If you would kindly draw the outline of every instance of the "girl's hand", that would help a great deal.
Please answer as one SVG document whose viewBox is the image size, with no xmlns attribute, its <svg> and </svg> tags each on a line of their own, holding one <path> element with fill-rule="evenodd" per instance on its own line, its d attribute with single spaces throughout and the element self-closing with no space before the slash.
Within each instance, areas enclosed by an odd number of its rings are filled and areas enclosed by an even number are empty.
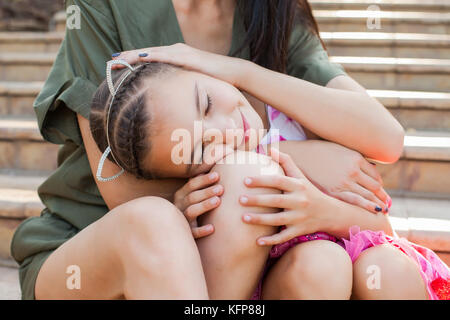
<svg viewBox="0 0 450 320">
<path fill-rule="evenodd" d="M 220 204 L 220 197 L 224 191 L 223 186 L 215 183 L 219 181 L 219 174 L 216 172 L 206 174 L 202 174 L 192 178 L 181 188 L 174 194 L 174 204 L 184 215 L 188 221 L 191 227 L 192 233 L 195 239 L 204 237 L 214 232 L 214 227 L 210 224 L 199 227 L 197 223 L 197 217 L 219 206 Z"/>
<path fill-rule="evenodd" d="M 286 228 L 278 233 L 271 236 L 259 238 L 257 242 L 260 245 L 273 245 L 285 242 L 297 236 L 308 234 L 322 230 L 327 230 L 327 224 L 331 223 L 332 219 L 330 216 L 331 211 L 327 206 L 327 199 L 331 199 L 313 185 L 303 174 L 288 155 L 280 152 L 276 149 L 272 149 L 271 157 L 279 163 L 285 172 L 286 176 L 263 175 L 255 177 L 244 178 L 244 182 L 247 187 L 265 187 L 278 189 L 284 192 L 283 194 L 249 195 L 240 196 L 240 203 L 245 206 L 259 206 L 284 209 L 284 211 L 277 213 L 265 213 L 261 214 L 253 213 L 245 213 L 243 216 L 243 221 L 251 224 L 258 224 L 272 226 L 286 226 Z"/>
<path fill-rule="evenodd" d="M 382 186 L 382 180 L 375 166 L 367 161 L 360 153 L 332 142 L 315 140 L 311 140 L 306 142 L 287 141 L 280 143 L 280 148 L 287 149 L 297 165 L 312 182 L 321 190 L 327 194 L 335 198 L 360 207 L 374 213 L 382 212 L 387 213 L 392 201 Z M 305 147 L 300 147 L 299 143 L 302 143 Z"/>
<path fill-rule="evenodd" d="M 117 57 L 115 53 L 114 59 L 121 59 L 126 61 L 130 64 L 134 64 L 140 62 L 162 62 L 171 64 L 203 73 L 230 83 L 236 87 L 238 83 L 239 77 L 242 73 L 242 64 L 246 61 L 241 59 L 212 53 L 191 47 L 182 43 L 177 43 L 173 45 L 167 46 L 154 47 L 136 50 L 122 52 Z M 113 69 L 123 68 L 123 66 L 118 65 L 114 65 Z"/>
</svg>

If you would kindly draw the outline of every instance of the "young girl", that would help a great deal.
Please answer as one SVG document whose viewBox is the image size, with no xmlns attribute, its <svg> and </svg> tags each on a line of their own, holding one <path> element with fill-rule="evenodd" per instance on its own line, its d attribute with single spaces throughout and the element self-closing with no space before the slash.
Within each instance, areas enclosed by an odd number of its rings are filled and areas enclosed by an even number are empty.
<svg viewBox="0 0 450 320">
<path fill-rule="evenodd" d="M 210 170 L 217 171 L 213 164 L 199 161 L 177 164 L 173 161 L 173 150 L 175 143 L 171 139 L 172 133 L 179 128 L 189 131 L 194 138 L 190 159 L 194 160 L 205 155 L 201 145 L 209 140 L 201 136 L 195 141 L 194 121 L 202 121 L 205 127 L 218 130 L 223 133 L 227 130 L 253 130 L 262 128 L 262 121 L 237 89 L 226 83 L 198 73 L 183 71 L 164 64 L 150 63 L 126 70 L 109 82 L 109 87 L 103 82 L 94 99 L 91 116 L 92 133 L 100 149 L 104 151 L 103 160 L 107 156 L 124 170 L 142 178 L 190 177 Z M 387 235 L 392 232 L 386 216 L 375 216 L 325 195 L 312 185 L 285 154 L 279 159 L 287 178 L 255 177 L 246 179 L 246 186 L 278 189 L 283 195 L 252 195 L 239 198 L 244 206 L 283 208 L 283 214 L 245 214 L 243 221 L 270 226 L 289 226 L 275 236 L 259 238 L 258 245 L 274 245 L 265 272 L 274 264 L 265 297 L 282 297 L 287 290 L 279 286 L 283 274 L 275 276 L 276 281 L 270 281 L 272 273 L 280 273 L 276 266 L 286 264 L 282 257 L 288 250 L 299 244 L 308 249 L 303 243 L 313 240 L 328 240 L 345 247 L 353 262 L 360 266 L 355 272 L 354 297 L 367 299 L 369 292 L 363 288 L 365 267 L 374 257 L 358 259 L 361 251 L 381 244 L 377 249 L 375 262 L 380 265 L 395 261 L 400 262 L 407 273 L 409 288 L 402 283 L 405 278 L 384 277 L 382 292 L 404 293 L 396 298 L 426 298 L 426 291 L 431 299 L 445 298 L 443 292 L 449 276 L 449 270 L 432 251 Z M 254 275 L 258 276 L 266 251 L 246 245 L 242 242 L 237 245 L 220 228 L 233 229 L 234 237 L 240 239 L 239 232 L 242 227 L 234 227 L 235 222 L 224 221 L 216 211 L 236 211 L 231 204 L 222 202 L 222 206 L 200 220 L 214 224 L 218 234 L 197 240 L 210 293 L 216 298 L 244 295 L 248 289 L 254 287 Z M 263 149 L 261 145 L 288 138 L 300 140 L 305 138 L 301 127 L 275 108 L 267 107 L 271 130 L 258 147 L 251 138 L 238 140 L 236 149 L 243 150 Z M 345 281 L 334 289 L 341 292 L 334 297 L 344 298 L 346 289 L 353 287 L 344 269 L 335 268 L 338 277 Z M 217 159 L 226 157 L 224 150 L 235 141 L 216 140 L 212 144 Z M 318 242 L 315 252 L 318 256 L 322 250 L 340 251 L 329 243 Z M 191 213 L 193 205 L 184 210 L 188 222 L 194 222 L 200 213 Z M 398 247 L 412 259 L 391 251 L 389 244 Z M 216 192 L 229 200 L 232 193 L 226 186 L 224 194 L 222 189 Z M 348 235 L 348 223 L 362 227 L 365 231 L 354 230 Z M 239 263 L 231 264 L 230 250 L 240 259 Z M 261 298 L 261 284 L 252 297 Z M 97 176 L 101 180 L 106 179 L 101 176 L 102 161 Z M 342 229 L 342 220 L 347 220 L 347 229 Z M 280 129 L 279 135 L 273 136 L 273 129 Z M 182 104 L 183 114 L 176 114 Z M 229 189 L 234 188 L 240 190 L 239 186 L 229 185 Z M 311 215 L 310 220 L 304 219 L 303 215 Z M 305 266 L 310 262 L 303 260 L 301 265 Z M 390 296 L 381 294 L 377 298 L 385 298 Z M 243 252 L 247 258 L 242 261 Z M 195 198 L 194 191 L 189 197 Z M 117 60 L 117 65 L 125 64 Z M 118 83 L 118 88 L 114 88 L 114 83 Z M 242 284 L 244 274 L 246 284 Z M 257 259 L 254 253 L 259 250 Z M 395 284 L 404 288 L 395 288 Z"/>
</svg>

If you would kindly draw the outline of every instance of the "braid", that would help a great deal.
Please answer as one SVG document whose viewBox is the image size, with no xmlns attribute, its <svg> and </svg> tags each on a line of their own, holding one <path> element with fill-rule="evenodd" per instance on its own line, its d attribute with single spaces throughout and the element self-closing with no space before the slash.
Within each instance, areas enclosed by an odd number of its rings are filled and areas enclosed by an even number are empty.
<svg viewBox="0 0 450 320">
<path fill-rule="evenodd" d="M 118 89 L 114 97 L 109 113 L 108 128 L 106 128 L 108 109 L 112 97 L 109 91 L 106 81 L 101 84 L 94 95 L 90 115 L 90 125 L 93 136 L 100 150 L 105 150 L 108 145 L 106 137 L 106 129 L 108 132 L 110 147 L 112 152 L 107 156 L 109 160 L 118 164 L 125 170 L 138 178 L 147 179 L 154 179 L 152 173 L 145 169 L 144 162 L 150 150 L 150 143 L 148 126 L 151 122 L 150 112 L 146 106 L 146 99 L 148 91 L 143 84 L 145 79 L 170 70 L 176 67 L 162 63 L 148 63 L 138 67 L 127 76 Z M 113 75 L 113 83 L 119 83 L 129 69 L 125 69 L 119 71 Z"/>
</svg>

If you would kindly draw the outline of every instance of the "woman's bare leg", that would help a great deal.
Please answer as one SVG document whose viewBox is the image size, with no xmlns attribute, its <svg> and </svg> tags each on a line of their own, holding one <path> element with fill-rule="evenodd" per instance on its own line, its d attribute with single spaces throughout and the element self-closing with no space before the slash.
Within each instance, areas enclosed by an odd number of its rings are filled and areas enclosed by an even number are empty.
<svg viewBox="0 0 450 320">
<path fill-rule="evenodd" d="M 388 244 L 384 244 L 369 248 L 362 252 L 354 264 L 354 270 L 353 274 L 354 284 L 352 299 L 365 299 L 370 300 L 381 299 L 386 300 L 395 299 L 400 299 L 404 300 L 411 299 L 415 300 L 422 299 L 426 300 L 429 299 L 425 284 L 420 274 L 418 267 L 412 259 L 398 249 Z M 374 277 L 380 277 L 376 280 Z"/>
<path fill-rule="evenodd" d="M 161 198 L 153 197 L 143 197 L 128 202 L 115 208 L 103 217 L 82 230 L 54 251 L 44 263 L 38 275 L 35 288 L 36 299 L 112 299 L 116 298 L 139 299 L 208 299 L 208 294 L 199 253 L 187 222 L 183 215 L 169 202 Z M 68 289 L 66 283 L 69 276 L 66 272 L 69 265 L 79 266 L 81 283 L 81 289 Z"/>
<path fill-rule="evenodd" d="M 269 253 L 270 247 L 257 246 L 256 241 L 258 237 L 275 233 L 276 227 L 250 225 L 242 222 L 242 215 L 246 212 L 274 212 L 274 209 L 244 207 L 239 204 L 239 197 L 244 194 L 271 193 L 280 191 L 266 188 L 246 188 L 243 181 L 246 176 L 260 175 L 263 165 L 244 163 L 243 158 L 235 158 L 237 163 L 231 164 L 218 164 L 211 170 L 220 173 L 220 182 L 224 187 L 224 193 L 221 200 L 221 205 L 216 209 L 202 216 L 199 220 L 200 225 L 212 223 L 215 229 L 214 234 L 196 240 L 200 253 L 207 282 L 210 299 L 250 299 L 259 280 Z M 275 168 L 279 174 L 284 174 L 277 164 Z M 244 153 L 238 152 L 238 156 L 241 157 Z M 230 159 L 226 157 L 225 162 Z"/>
<path fill-rule="evenodd" d="M 264 280 L 262 294 L 263 299 L 305 300 L 316 299 L 330 299 L 347 300 L 350 298 L 352 289 L 352 263 L 350 258 L 346 251 L 336 243 L 325 240 L 315 240 L 299 244 L 288 250 L 270 270 Z"/>
</svg>

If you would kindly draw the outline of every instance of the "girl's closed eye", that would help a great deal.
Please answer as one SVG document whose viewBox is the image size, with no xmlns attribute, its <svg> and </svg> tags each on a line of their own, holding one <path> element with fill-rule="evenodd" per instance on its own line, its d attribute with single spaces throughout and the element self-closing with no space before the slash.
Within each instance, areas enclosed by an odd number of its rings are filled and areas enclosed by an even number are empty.
<svg viewBox="0 0 450 320">
<path fill-rule="evenodd" d="M 208 115 L 209 112 L 212 104 L 212 100 L 209 94 L 206 94 L 207 100 L 207 106 L 205 110 L 205 116 Z"/>
</svg>

